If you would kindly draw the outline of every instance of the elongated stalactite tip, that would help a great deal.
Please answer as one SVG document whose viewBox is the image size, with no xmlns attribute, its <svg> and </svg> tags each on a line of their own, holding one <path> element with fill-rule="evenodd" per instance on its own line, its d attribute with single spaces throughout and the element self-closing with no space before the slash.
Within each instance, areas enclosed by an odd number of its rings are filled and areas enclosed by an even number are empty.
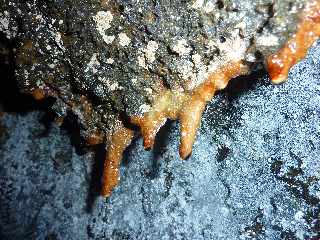
<svg viewBox="0 0 320 240">
<path fill-rule="evenodd" d="M 207 102 L 211 100 L 217 91 L 225 88 L 231 79 L 248 72 L 248 67 L 239 61 L 229 62 L 211 74 L 205 82 L 201 84 L 191 92 L 181 92 L 170 90 L 164 90 L 155 99 L 150 111 L 141 116 L 130 116 L 131 123 L 140 127 L 141 132 L 143 139 L 144 147 L 148 149 L 153 147 L 156 135 L 159 130 L 165 123 L 167 119 L 180 120 L 181 126 L 181 134 L 179 152 L 182 159 L 186 159 L 191 154 L 197 131 L 200 125 L 202 115 L 205 109 Z M 307 51 L 320 36 L 320 0 L 313 0 L 308 3 L 302 14 L 301 21 L 298 26 L 297 31 L 279 51 L 267 58 L 266 63 L 269 74 L 273 83 L 277 84 L 283 82 L 287 79 L 290 68 L 300 60 L 305 57 Z M 133 131 L 122 127 L 111 136 L 111 143 L 107 150 L 107 154 L 104 167 L 102 195 L 109 196 L 119 180 L 119 167 L 123 152 L 130 143 L 133 136 Z"/>
<path fill-rule="evenodd" d="M 297 28 L 297 32 L 290 38 L 283 48 L 282 48 L 276 53 L 268 57 L 267 62 L 267 66 L 268 70 L 271 80 L 274 84 L 279 84 L 283 82 L 287 79 L 289 71 L 293 65 L 299 61 L 304 58 L 308 50 L 320 36 L 320 1 L 316 0 L 308 3 L 306 7 L 301 16 L 302 18 Z"/>
<path fill-rule="evenodd" d="M 211 74 L 207 80 L 202 84 L 195 89 L 188 100 L 184 102 L 183 106 L 179 115 L 179 117 L 181 124 L 181 130 L 180 147 L 179 151 L 181 159 L 185 159 L 191 154 L 193 145 L 195 140 L 198 128 L 199 128 L 203 112 L 207 103 L 211 100 L 217 91 L 225 88 L 231 79 L 243 74 L 247 73 L 247 66 L 243 65 L 241 61 L 237 62 L 231 62 L 222 67 L 215 72 Z"/>
<path fill-rule="evenodd" d="M 101 195 L 105 197 L 109 197 L 113 189 L 118 183 L 120 178 L 119 171 L 120 164 L 122 159 L 124 150 L 127 148 L 134 136 L 134 132 L 129 129 L 124 127 L 120 127 L 119 129 L 115 131 L 111 138 L 110 144 L 107 149 L 102 180 L 102 186 Z"/>
<path fill-rule="evenodd" d="M 166 118 L 161 115 L 164 115 L 160 112 L 150 112 L 152 113 L 148 113 L 143 117 L 139 116 L 135 116 L 131 118 L 131 123 L 140 127 L 143 139 L 143 145 L 146 150 L 153 148 L 154 143 L 156 135 L 159 129 L 165 124 Z"/>
<path fill-rule="evenodd" d="M 186 159 L 192 152 L 192 147 L 196 137 L 197 129 L 199 128 L 202 114 L 208 101 L 212 99 L 216 91 L 226 87 L 230 79 L 240 75 L 246 73 L 247 67 L 240 62 L 231 62 L 222 67 L 210 75 L 206 81 L 191 92 L 182 92 L 166 90 L 160 94 L 155 100 L 152 109 L 142 116 L 135 116 L 131 117 L 131 122 L 140 127 L 145 148 L 150 148 L 153 146 L 156 135 L 159 130 L 165 123 L 167 119 L 180 120 L 181 126 L 181 134 L 179 152 L 182 159 Z"/>
<path fill-rule="evenodd" d="M 203 111 L 204 111 L 206 102 L 201 99 L 197 99 L 197 97 L 193 96 L 187 103 L 183 108 L 180 115 L 180 132 L 181 130 L 180 137 L 180 142 L 179 153 L 181 158 L 184 159 L 189 158 L 187 157 L 191 155 L 193 143 L 194 143 L 198 127 L 200 126 L 201 118 Z"/>
</svg>

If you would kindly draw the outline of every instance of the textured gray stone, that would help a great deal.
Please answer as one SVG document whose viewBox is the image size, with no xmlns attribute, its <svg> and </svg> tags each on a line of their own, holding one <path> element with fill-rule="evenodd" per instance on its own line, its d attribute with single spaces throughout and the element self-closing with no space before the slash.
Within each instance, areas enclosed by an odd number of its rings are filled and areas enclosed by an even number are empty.
<svg viewBox="0 0 320 240">
<path fill-rule="evenodd" d="M 148 152 L 143 150 L 141 140 L 135 141 L 127 152 L 121 168 L 121 182 L 107 201 L 101 198 L 89 202 L 92 167 L 95 162 L 91 153 L 79 156 L 71 145 L 68 134 L 56 126 L 51 127 L 48 135 L 39 137 L 45 128 L 38 122 L 43 113 L 33 112 L 26 115 L 6 114 L 1 118 L 0 177 L 1 234 L 4 239 L 273 239 L 302 239 L 319 238 L 320 226 L 319 208 L 320 194 L 319 170 L 320 166 L 320 44 L 318 44 L 305 59 L 292 69 L 287 83 L 277 86 L 271 85 L 266 76 L 244 78 L 240 81 L 234 81 L 229 88 L 214 99 L 207 108 L 192 155 L 187 161 L 180 160 L 178 154 L 178 124 L 168 125 L 154 151 Z"/>
<path fill-rule="evenodd" d="M 14 43 L 16 64 L 15 73 L 20 90 L 31 94 L 36 89 L 42 89 L 45 95 L 54 96 L 57 100 L 52 108 L 59 116 L 66 116 L 69 110 L 78 117 L 83 137 L 87 137 L 94 132 L 98 131 L 108 135 L 117 127 L 117 121 L 123 114 L 129 117 L 142 114 L 153 105 L 154 99 L 166 89 L 187 93 L 205 81 L 211 73 L 230 62 L 242 60 L 252 68 L 262 65 L 264 58 L 279 49 L 288 38 L 296 29 L 299 14 L 308 0 L 218 0 L 193 1 L 165 0 L 161 1 L 147 0 L 142 1 L 130 0 L 58 0 L 42 1 L 0 0 L 0 37 L 3 35 Z M 93 106 L 87 112 L 82 96 Z"/>
</svg>

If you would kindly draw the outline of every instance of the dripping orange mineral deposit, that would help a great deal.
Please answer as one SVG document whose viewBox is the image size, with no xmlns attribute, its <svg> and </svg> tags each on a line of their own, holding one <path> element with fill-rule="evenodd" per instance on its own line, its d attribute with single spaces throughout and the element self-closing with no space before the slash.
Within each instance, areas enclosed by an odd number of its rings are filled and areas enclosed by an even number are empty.
<svg viewBox="0 0 320 240">
<path fill-rule="evenodd" d="M 133 131 L 127 128 L 123 127 L 119 127 L 119 129 L 115 131 L 111 138 L 110 144 L 107 149 L 102 180 L 102 188 L 101 192 L 102 196 L 109 197 L 114 187 L 118 184 L 120 176 L 119 175 L 119 171 L 120 163 L 122 159 L 123 153 L 130 143 L 134 135 Z"/>
<path fill-rule="evenodd" d="M 202 114 L 208 101 L 212 99 L 216 91 L 224 89 L 231 79 L 247 73 L 249 69 L 240 61 L 235 62 L 230 62 L 210 75 L 206 81 L 191 92 L 180 92 L 168 90 L 163 91 L 155 100 L 150 111 L 141 116 L 131 116 L 131 122 L 140 127 L 143 138 L 145 148 L 152 148 L 156 135 L 159 130 L 165 123 L 167 119 L 180 120 L 181 131 L 180 146 L 179 151 L 181 158 L 185 159 L 191 154 L 193 144 L 195 140 L 197 130 L 200 124 Z M 270 77 L 273 83 L 280 83 L 287 79 L 290 68 L 300 60 L 305 57 L 307 51 L 320 36 L 320 0 L 314 0 L 308 3 L 303 13 L 301 22 L 298 26 L 297 31 L 288 41 L 281 50 L 267 58 L 267 66 Z M 104 166 L 102 196 L 110 196 L 112 190 L 117 184 L 119 180 L 119 167 L 123 152 L 130 143 L 133 137 L 133 131 L 126 128 L 122 127 L 111 136 L 111 143 L 107 150 L 107 154 Z"/>
<path fill-rule="evenodd" d="M 320 36 L 320 1 L 311 1 L 306 7 L 302 14 L 302 19 L 300 23 L 297 28 L 297 32 L 291 37 L 285 45 L 280 51 L 275 54 L 270 56 L 267 60 L 267 66 L 270 77 L 273 83 L 277 84 L 281 83 L 287 79 L 288 74 L 291 67 L 299 61 L 304 58 L 308 50 L 313 44 Z"/>
<path fill-rule="evenodd" d="M 211 100 L 217 90 L 220 90 L 226 87 L 229 81 L 233 78 L 246 73 L 248 69 L 240 62 L 232 62 L 227 64 L 209 76 L 207 80 L 193 91 L 189 93 L 172 91 L 167 90 L 165 93 L 160 95 L 155 101 L 151 110 L 142 116 L 135 116 L 131 118 L 132 123 L 139 126 L 144 140 L 144 147 L 148 149 L 153 147 L 155 137 L 158 131 L 165 123 L 167 119 L 178 120 L 181 122 L 180 155 L 183 159 L 187 158 L 191 153 L 197 130 L 200 124 L 201 117 L 207 102 Z"/>
<path fill-rule="evenodd" d="M 165 123 L 167 119 L 180 120 L 181 124 L 180 156 L 184 159 L 188 157 L 191 153 L 197 130 L 200 124 L 201 117 L 207 102 L 211 100 L 216 91 L 220 90 L 226 87 L 229 81 L 233 78 L 247 72 L 247 67 L 240 62 L 237 62 L 228 64 L 214 73 L 200 86 L 190 93 L 184 93 L 167 90 L 156 99 L 151 110 L 140 117 L 131 117 L 132 123 L 139 126 L 144 140 L 144 148 L 152 148 L 154 143 L 155 137 L 158 131 Z M 111 195 L 112 189 L 119 183 L 119 168 L 122 157 L 124 151 L 131 142 L 134 135 L 133 131 L 125 127 L 121 127 L 111 136 L 110 145 L 107 149 L 107 153 L 105 161 L 102 182 L 102 189 L 101 194 L 106 197 Z"/>
</svg>

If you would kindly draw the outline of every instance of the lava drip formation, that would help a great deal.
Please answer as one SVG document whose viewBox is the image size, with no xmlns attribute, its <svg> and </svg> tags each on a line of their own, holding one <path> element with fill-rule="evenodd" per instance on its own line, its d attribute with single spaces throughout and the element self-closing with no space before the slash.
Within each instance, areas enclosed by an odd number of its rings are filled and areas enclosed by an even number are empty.
<svg viewBox="0 0 320 240">
<path fill-rule="evenodd" d="M 180 120 L 181 124 L 181 128 L 180 147 L 179 152 L 182 159 L 186 159 L 191 153 L 197 130 L 200 124 L 201 117 L 206 105 L 206 103 L 212 99 L 216 91 L 220 90 L 225 88 L 231 79 L 243 74 L 247 73 L 247 67 L 241 62 L 231 62 L 210 75 L 208 79 L 191 93 L 172 91 L 167 90 L 165 93 L 160 95 L 155 101 L 151 110 L 142 116 L 137 116 L 131 117 L 131 122 L 140 127 L 143 139 L 145 149 L 152 148 L 155 138 L 157 132 L 165 123 L 167 119 Z"/>
<path fill-rule="evenodd" d="M 195 140 L 197 130 L 200 124 L 201 117 L 207 102 L 211 100 L 215 93 L 217 91 L 225 88 L 231 79 L 240 75 L 247 73 L 247 66 L 239 62 L 229 63 L 229 64 L 210 75 L 208 79 L 191 93 L 187 93 L 167 90 L 156 99 L 153 105 L 152 110 L 146 113 L 142 116 L 137 116 L 131 117 L 131 122 L 140 127 L 143 138 L 144 146 L 147 149 L 152 148 L 154 143 L 156 134 L 165 123 L 167 119 L 177 120 L 181 121 L 180 157 L 185 160 L 192 152 L 192 146 Z M 110 144 L 107 149 L 102 180 L 102 186 L 101 195 L 105 197 L 110 196 L 113 189 L 118 183 L 120 178 L 119 173 L 119 168 L 123 153 L 130 143 L 134 136 L 134 131 L 122 126 L 120 126 L 111 137 Z"/>
<path fill-rule="evenodd" d="M 131 130 L 122 126 L 115 131 L 111 137 L 110 144 L 106 150 L 106 156 L 105 160 L 102 181 L 102 186 L 101 195 L 105 197 L 110 196 L 113 189 L 118 183 L 120 178 L 119 171 L 120 164 L 122 159 L 124 150 L 128 147 L 132 140 L 135 133 Z"/>
<path fill-rule="evenodd" d="M 200 85 L 191 92 L 181 92 L 169 90 L 163 91 L 155 100 L 150 111 L 141 116 L 134 116 L 130 117 L 131 123 L 140 127 L 144 146 L 147 149 L 153 148 L 156 134 L 165 123 L 167 119 L 180 120 L 180 125 L 181 131 L 179 152 L 182 159 L 186 159 L 192 153 L 192 148 L 205 106 L 213 97 L 216 92 L 225 88 L 231 79 L 248 73 L 248 67 L 240 61 L 230 62 L 211 74 L 205 82 Z M 278 52 L 268 57 L 266 61 L 266 65 L 272 82 L 276 84 L 281 83 L 286 80 L 291 67 L 299 61 L 304 58 L 308 50 L 320 36 L 320 0 L 313 0 L 308 3 L 301 16 L 301 20 L 297 28 L 297 31 Z M 101 193 L 104 196 L 110 196 L 112 190 L 117 184 L 119 180 L 119 167 L 123 152 L 130 143 L 133 136 L 133 131 L 124 127 L 120 127 L 112 136 L 110 145 L 107 150 L 107 154 L 104 167 L 103 180 L 103 185 Z"/>
<path fill-rule="evenodd" d="M 299 61 L 304 58 L 308 50 L 320 36 L 320 0 L 315 0 L 308 3 L 301 16 L 301 21 L 297 28 L 297 32 L 291 37 L 285 45 L 280 51 L 275 54 L 268 57 L 267 62 L 267 66 L 270 77 L 273 83 L 278 84 L 284 82 L 287 78 L 290 68 Z"/>
</svg>

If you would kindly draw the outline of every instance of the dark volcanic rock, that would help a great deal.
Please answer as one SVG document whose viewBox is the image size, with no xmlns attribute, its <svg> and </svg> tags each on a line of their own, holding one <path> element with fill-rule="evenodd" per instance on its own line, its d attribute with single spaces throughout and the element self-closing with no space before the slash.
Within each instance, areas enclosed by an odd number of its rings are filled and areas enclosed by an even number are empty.
<svg viewBox="0 0 320 240">
<path fill-rule="evenodd" d="M 0 227 L 2 239 L 268 239 L 318 239 L 320 230 L 320 183 L 319 178 L 320 160 L 320 45 L 318 44 L 307 58 L 291 70 L 288 83 L 278 86 L 271 85 L 265 76 L 236 81 L 208 105 L 191 158 L 182 162 L 178 155 L 178 125 L 169 125 L 166 130 L 153 152 L 144 151 L 139 140 L 131 146 L 121 168 L 121 183 L 106 202 L 102 197 L 95 201 L 88 212 L 87 205 L 93 161 L 91 154 L 78 156 L 70 145 L 69 136 L 54 125 L 46 137 L 38 138 L 44 127 L 37 121 L 43 113 L 30 113 L 25 116 L 6 114 L 1 118 L 0 144 Z"/>
<path fill-rule="evenodd" d="M 31 94 L 41 89 L 42 94 L 55 96 L 56 102 L 52 108 L 60 116 L 65 116 L 69 110 L 77 117 L 81 127 L 81 133 L 85 137 L 94 132 L 101 131 L 108 134 L 115 126 L 120 114 L 124 113 L 128 116 L 140 114 L 148 110 L 153 99 L 164 87 L 180 91 L 190 91 L 206 79 L 209 74 L 231 60 L 245 59 L 249 64 L 262 62 L 261 56 L 279 48 L 296 27 L 298 13 L 304 6 L 306 1 L 237 0 L 155 1 L 92 0 L 36 1 L 0 0 L 0 32 L 15 43 L 16 53 L 16 76 L 21 90 Z"/>
</svg>

